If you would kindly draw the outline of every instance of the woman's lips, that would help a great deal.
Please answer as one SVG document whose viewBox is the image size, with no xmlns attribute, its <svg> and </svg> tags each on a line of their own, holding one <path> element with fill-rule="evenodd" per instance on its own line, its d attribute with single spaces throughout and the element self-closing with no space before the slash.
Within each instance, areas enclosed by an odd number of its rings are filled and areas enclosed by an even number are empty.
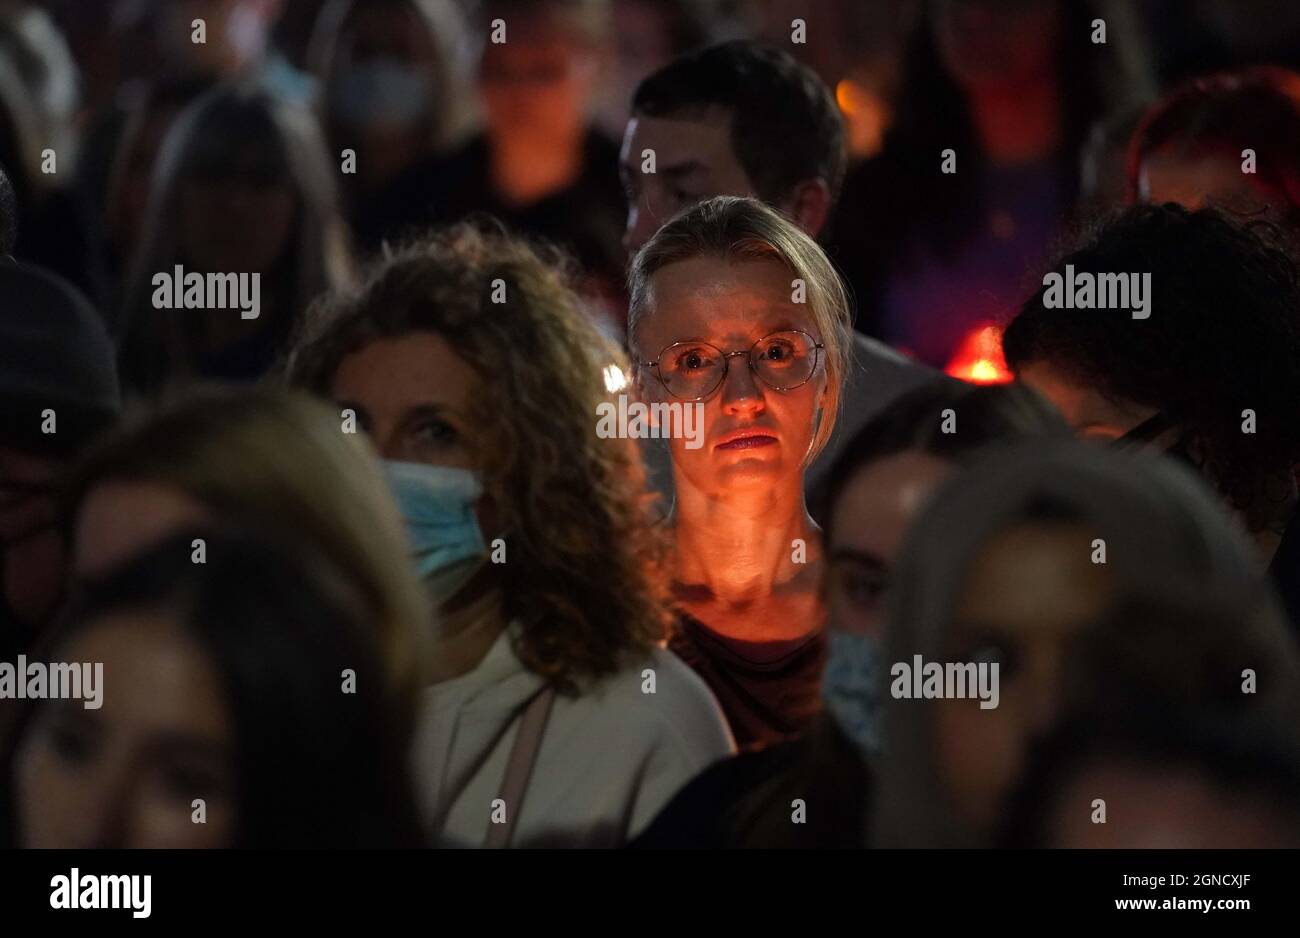
<svg viewBox="0 0 1300 938">
<path fill-rule="evenodd" d="M 736 438 L 718 445 L 716 449 L 733 450 L 746 449 L 766 446 L 775 444 L 777 440 L 774 436 L 763 434 L 754 434 Z"/>
</svg>

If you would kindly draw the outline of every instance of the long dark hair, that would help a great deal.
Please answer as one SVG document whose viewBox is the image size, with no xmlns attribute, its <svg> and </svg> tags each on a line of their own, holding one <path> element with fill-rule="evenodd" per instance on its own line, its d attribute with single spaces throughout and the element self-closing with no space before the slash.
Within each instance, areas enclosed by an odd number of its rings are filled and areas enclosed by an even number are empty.
<svg viewBox="0 0 1300 938">
<path fill-rule="evenodd" d="M 124 336 L 122 352 L 123 383 L 135 390 L 156 392 L 173 376 L 193 368 L 195 352 L 192 334 L 185 326 L 193 319 L 152 309 L 152 276 L 181 262 L 177 229 L 182 187 L 197 173 L 234 167 L 237 153 L 252 146 L 267 151 L 294 195 L 297 209 L 294 226 L 273 277 L 284 305 L 267 325 L 278 348 L 292 331 L 294 317 L 320 293 L 348 284 L 352 270 L 346 229 L 340 213 L 335 179 L 319 128 L 309 111 L 279 100 L 255 83 L 218 87 L 189 105 L 169 128 L 155 167 L 143 232 L 129 271 L 117 334 Z"/>
<path fill-rule="evenodd" d="M 845 190 L 860 213 L 840 218 L 843 232 L 836 240 L 850 245 L 855 259 L 870 267 L 854 279 L 860 302 L 869 318 L 878 299 L 875 295 L 914 228 L 924 226 L 931 238 L 925 247 L 941 257 L 949 257 L 972 236 L 977 220 L 970 211 L 984 159 L 965 95 L 943 61 L 934 34 L 933 0 L 927 0 L 920 7 L 905 47 L 893 124 L 886 135 L 882 153 L 852 173 Z M 1130 24 L 1131 12 L 1102 0 L 1060 0 L 1061 12 L 1058 46 L 1053 55 L 1059 86 L 1061 130 L 1057 161 L 1066 204 L 1074 204 L 1080 177 L 1079 157 L 1093 124 L 1132 99 L 1143 100 L 1150 95 L 1151 82 L 1140 30 Z M 941 151 L 950 148 L 960 154 L 960 172 L 947 174 L 937 172 Z M 1096 18 L 1106 19 L 1108 28 L 1106 44 L 1093 44 L 1091 22 Z"/>
<path fill-rule="evenodd" d="M 160 610 L 176 620 L 204 650 L 221 678 L 233 727 L 238 782 L 236 846 L 256 848 L 410 847 L 419 844 L 419 825 L 405 756 L 414 716 L 388 688 L 388 677 L 374 632 L 345 578 L 304 544 L 287 544 L 261 536 L 203 531 L 176 536 L 78 591 L 45 647 L 52 653 L 104 617 L 126 611 Z M 28 705 L 10 729 L 0 770 L 0 839 L 17 840 L 13 760 L 39 705 Z M 193 563 L 193 538 L 206 541 L 206 563 Z M 344 669 L 355 672 L 355 693 L 342 692 Z"/>
</svg>

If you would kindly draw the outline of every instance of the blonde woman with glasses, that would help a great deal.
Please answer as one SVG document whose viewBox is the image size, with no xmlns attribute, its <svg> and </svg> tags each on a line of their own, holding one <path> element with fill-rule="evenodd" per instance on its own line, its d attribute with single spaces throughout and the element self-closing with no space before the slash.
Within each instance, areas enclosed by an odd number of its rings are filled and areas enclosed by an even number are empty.
<svg viewBox="0 0 1300 938">
<path fill-rule="evenodd" d="M 705 679 L 719 699 L 740 745 L 764 744 L 799 733 L 818 710 L 820 676 L 825 658 L 824 611 L 818 592 L 822 563 L 820 532 L 805 505 L 805 471 L 833 432 L 849 352 L 851 331 L 847 297 L 838 275 L 815 241 L 774 210 L 753 199 L 718 197 L 696 205 L 665 225 L 635 256 L 629 276 L 629 337 L 639 391 L 647 402 L 697 407 L 703 427 L 703 441 L 669 438 L 676 497 L 666 519 L 674 545 L 673 570 L 678 619 L 670 646 Z"/>
</svg>

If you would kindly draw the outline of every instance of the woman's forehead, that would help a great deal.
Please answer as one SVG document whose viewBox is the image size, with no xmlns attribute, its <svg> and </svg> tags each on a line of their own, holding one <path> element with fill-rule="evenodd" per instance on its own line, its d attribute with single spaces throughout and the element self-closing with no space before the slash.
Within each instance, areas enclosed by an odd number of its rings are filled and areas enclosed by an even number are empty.
<svg viewBox="0 0 1300 938">
<path fill-rule="evenodd" d="M 717 341 L 755 340 L 775 331 L 798 329 L 811 332 L 814 318 L 806 300 L 806 291 L 799 288 L 789 270 L 778 260 L 761 258 L 732 261 L 722 258 L 694 258 L 665 266 L 651 278 L 644 332 L 647 337 Z"/>
<path fill-rule="evenodd" d="M 674 261 L 658 269 L 650 278 L 651 289 L 661 301 L 694 296 L 712 297 L 722 295 L 783 296 L 790 299 L 795 276 L 781 259 L 774 257 L 729 257 L 713 254 L 707 254 Z"/>
</svg>

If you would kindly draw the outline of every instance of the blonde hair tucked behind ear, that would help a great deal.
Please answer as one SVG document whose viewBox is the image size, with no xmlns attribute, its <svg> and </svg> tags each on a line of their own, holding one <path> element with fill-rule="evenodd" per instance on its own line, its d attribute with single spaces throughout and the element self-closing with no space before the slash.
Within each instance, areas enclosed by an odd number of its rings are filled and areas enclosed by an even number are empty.
<svg viewBox="0 0 1300 938">
<path fill-rule="evenodd" d="M 660 269 L 680 261 L 710 255 L 729 260 L 777 259 L 804 283 L 806 304 L 814 320 L 818 340 L 823 344 L 827 384 L 824 404 L 807 459 L 810 463 L 825 446 L 832 433 L 840 404 L 842 388 L 850 366 L 852 329 L 847 292 L 839 275 L 816 242 L 782 214 L 755 199 L 721 196 L 701 202 L 668 222 L 633 258 L 628 276 L 629 306 L 628 334 L 631 347 L 636 348 L 638 325 L 645 316 L 654 314 L 649 301 L 649 281 Z"/>
</svg>

